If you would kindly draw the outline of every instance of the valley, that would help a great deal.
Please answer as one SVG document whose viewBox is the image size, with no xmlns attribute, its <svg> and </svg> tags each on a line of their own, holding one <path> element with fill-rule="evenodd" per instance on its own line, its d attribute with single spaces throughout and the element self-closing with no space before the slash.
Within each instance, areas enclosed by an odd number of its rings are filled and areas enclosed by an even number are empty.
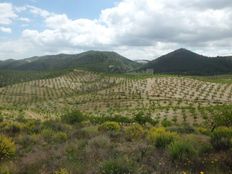
<svg viewBox="0 0 232 174">
<path fill-rule="evenodd" d="M 189 173 L 231 173 L 232 124 L 231 120 L 232 112 L 232 76 L 228 74 L 209 76 L 196 76 L 185 73 L 152 73 L 139 69 L 145 66 L 126 59 L 115 53 L 97 52 L 92 52 L 83 53 L 85 62 L 79 67 L 63 68 L 66 57 L 58 62 L 54 61 L 59 58 L 33 58 L 34 62 L 23 61 L 22 63 L 11 61 L 10 69 L 0 70 L 0 174 L 12 173 L 21 174 L 47 173 L 52 174 L 81 174 L 86 173 L 93 174 L 105 174 L 176 173 L 180 174 Z M 18 65 L 29 68 L 21 71 Z M 102 65 L 101 55 L 106 56 Z M 47 65 L 41 67 L 41 61 Z"/>
</svg>

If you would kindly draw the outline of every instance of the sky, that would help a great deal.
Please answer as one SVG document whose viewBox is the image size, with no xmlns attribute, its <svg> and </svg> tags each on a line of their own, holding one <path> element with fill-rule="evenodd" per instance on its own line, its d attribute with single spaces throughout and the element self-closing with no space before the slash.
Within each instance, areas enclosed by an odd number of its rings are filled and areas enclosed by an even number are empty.
<svg viewBox="0 0 232 174">
<path fill-rule="evenodd" d="M 230 0 L 139 0 L 68 0 L 0 0 L 0 60 L 11 59 L 19 59 L 28 57 L 64 53 L 73 54 L 91 50 L 115 51 L 122 55 L 131 59 L 147 59 L 151 60 L 176 49 L 181 48 L 185 48 L 207 56 L 232 55 L 232 1 Z"/>
</svg>

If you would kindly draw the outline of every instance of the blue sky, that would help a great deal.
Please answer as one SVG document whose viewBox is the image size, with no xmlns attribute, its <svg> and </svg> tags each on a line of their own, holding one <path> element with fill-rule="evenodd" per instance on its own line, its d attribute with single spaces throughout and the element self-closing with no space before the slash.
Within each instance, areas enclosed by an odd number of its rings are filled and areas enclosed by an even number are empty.
<svg viewBox="0 0 232 174">
<path fill-rule="evenodd" d="M 56 13 L 64 13 L 68 15 L 69 17 L 74 19 L 77 18 L 86 18 L 93 19 L 98 17 L 102 9 L 113 7 L 116 2 L 117 4 L 117 0 L 5 0 L 7 1 L 1 0 L 1 2 L 10 2 L 16 5 L 21 6 L 30 4 L 40 8 L 55 12 Z"/>
<path fill-rule="evenodd" d="M 15 5 L 16 6 L 21 6 L 30 5 L 35 6 L 42 9 L 59 14 L 65 14 L 71 19 L 85 18 L 92 19 L 96 19 L 100 16 L 101 10 L 112 7 L 116 4 L 117 4 L 117 0 L 63 0 L 8 0 L 4 1 L 0 0 L 4 3 L 11 3 Z M 11 25 L 12 29 L 14 32 L 9 35 L 10 34 L 3 36 L 0 35 L 2 39 L 7 39 L 14 38 L 20 35 L 22 30 L 25 29 L 26 26 L 22 25 L 20 22 L 16 22 Z M 25 12 L 21 14 L 23 17 L 30 18 L 35 22 L 29 24 L 31 25 L 26 27 L 33 29 L 34 28 L 40 30 L 44 28 L 43 21 L 42 23 L 41 19 L 30 14 L 30 13 Z"/>
<path fill-rule="evenodd" d="M 179 48 L 186 48 L 201 54 L 209 56 L 226 55 L 232 55 L 232 0 L 193 0 L 189 1 L 183 0 L 0 0 L 0 60 L 12 58 L 17 59 L 40 55 L 66 53 L 72 54 L 90 50 L 96 50 L 115 51 L 122 55 L 131 59 L 154 59 L 164 54 Z"/>
</svg>

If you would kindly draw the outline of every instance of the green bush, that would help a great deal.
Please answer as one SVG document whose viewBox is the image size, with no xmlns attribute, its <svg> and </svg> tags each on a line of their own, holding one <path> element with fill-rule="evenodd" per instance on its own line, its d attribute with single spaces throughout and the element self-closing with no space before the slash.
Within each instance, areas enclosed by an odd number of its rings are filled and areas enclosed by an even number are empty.
<svg viewBox="0 0 232 174">
<path fill-rule="evenodd" d="M 33 133 L 31 134 L 38 133 L 42 130 L 42 123 L 41 125 L 40 121 L 36 120 L 27 120 L 24 125 L 24 129 L 29 133 L 31 133 L 29 134 Z"/>
<path fill-rule="evenodd" d="M 207 129 L 203 127 L 198 127 L 197 130 L 200 134 L 209 135 L 210 135 L 210 131 Z"/>
<path fill-rule="evenodd" d="M 13 141 L 5 136 L 1 135 L 0 136 L 0 161 L 3 161 L 11 159 L 15 154 L 16 151 L 16 147 Z"/>
<path fill-rule="evenodd" d="M 167 127 L 172 126 L 172 125 L 171 121 L 170 121 L 166 119 L 164 119 L 161 123 L 161 124 L 163 127 Z"/>
<path fill-rule="evenodd" d="M 195 129 L 191 126 L 187 124 L 185 124 L 177 127 L 176 126 L 174 127 L 170 127 L 166 129 L 170 131 L 173 132 L 181 133 L 188 134 L 196 132 L 195 131 Z"/>
<path fill-rule="evenodd" d="M 99 126 L 98 130 L 100 131 L 107 132 L 107 131 L 114 132 L 119 132 L 120 130 L 120 125 L 116 122 L 114 122 L 108 121 L 104 123 Z"/>
<path fill-rule="evenodd" d="M 147 123 L 149 123 L 153 125 L 157 124 L 157 122 L 156 121 L 152 119 L 150 115 L 147 115 L 142 112 L 140 112 L 136 114 L 134 118 L 134 121 L 139 124 L 144 125 Z"/>
<path fill-rule="evenodd" d="M 132 124 L 134 125 L 130 125 L 130 126 L 125 128 L 125 133 L 126 139 L 130 140 L 134 139 L 138 139 L 141 138 L 144 133 L 144 130 L 142 126 L 138 124 Z"/>
<path fill-rule="evenodd" d="M 178 140 L 173 142 L 168 146 L 169 155 L 170 154 L 172 158 L 172 159 L 182 161 L 191 160 L 195 157 L 197 153 L 190 141 L 182 140 Z"/>
<path fill-rule="evenodd" d="M 100 136 L 96 136 L 89 140 L 88 142 L 88 146 L 91 147 L 96 147 L 96 149 L 106 148 L 111 146 L 111 142 L 109 137 L 105 135 L 98 135 Z"/>
<path fill-rule="evenodd" d="M 9 134 L 15 135 L 15 134 L 19 133 L 22 129 L 22 125 L 19 123 L 9 121 L 5 121 L 5 122 L 0 123 L 1 130 L 6 133 Z"/>
<path fill-rule="evenodd" d="M 79 137 L 80 138 L 89 138 L 97 136 L 99 134 L 98 127 L 99 126 L 86 126 L 88 127 L 84 127 L 80 130 L 78 130 L 75 132 L 75 136 Z"/>
<path fill-rule="evenodd" d="M 43 129 L 41 132 L 41 134 L 44 138 L 46 141 L 51 141 L 53 136 L 55 133 L 56 132 L 51 129 Z"/>
<path fill-rule="evenodd" d="M 55 174 L 69 174 L 69 171 L 68 170 L 63 168 L 64 169 L 61 169 L 57 171 L 55 171 Z"/>
<path fill-rule="evenodd" d="M 92 123 L 103 123 L 107 121 L 111 121 L 121 123 L 131 123 L 134 121 L 128 117 L 124 116 L 117 115 L 111 116 L 111 115 L 109 116 L 90 116 L 89 119 Z"/>
<path fill-rule="evenodd" d="M 232 128 L 223 127 L 219 127 L 214 130 L 214 132 L 212 132 L 211 137 L 211 143 L 213 147 L 217 150 L 226 150 L 232 147 Z"/>
<path fill-rule="evenodd" d="M 68 137 L 66 133 L 62 132 L 59 132 L 55 133 L 55 134 L 53 138 L 54 141 L 60 143 L 67 141 Z"/>
<path fill-rule="evenodd" d="M 42 127 L 43 128 L 47 128 L 51 129 L 55 131 L 65 131 L 69 125 L 56 121 L 52 120 L 50 120 L 43 122 Z"/>
<path fill-rule="evenodd" d="M 36 144 L 36 142 L 34 138 L 34 137 L 36 134 L 33 136 L 34 135 L 30 135 L 20 134 L 17 138 L 17 140 L 16 140 L 18 144 L 22 145 L 24 148 L 29 146 L 32 145 Z"/>
<path fill-rule="evenodd" d="M 4 120 L 4 118 L 1 114 L 0 112 L 0 122 L 3 122 Z"/>
<path fill-rule="evenodd" d="M 0 174 L 11 174 L 11 173 L 9 169 L 6 165 L 3 164 L 2 166 L 0 163 Z"/>
<path fill-rule="evenodd" d="M 130 174 L 135 173 L 135 169 L 132 164 L 132 163 L 120 158 L 121 159 L 114 159 L 107 161 L 103 162 L 100 167 L 100 173 L 103 174 Z"/>
<path fill-rule="evenodd" d="M 65 142 L 68 138 L 67 134 L 64 132 L 57 132 L 51 129 L 43 129 L 41 133 L 41 134 L 47 142 L 52 142 L 50 141 L 60 143 Z"/>
<path fill-rule="evenodd" d="M 86 117 L 79 111 L 73 111 L 68 113 L 67 113 L 62 116 L 61 119 L 63 121 L 69 124 L 71 124 L 80 123 L 86 120 Z"/>
<path fill-rule="evenodd" d="M 157 148 L 164 148 L 171 143 L 176 139 L 178 138 L 178 137 L 177 133 L 172 132 L 164 130 L 166 129 L 164 128 L 155 128 L 151 129 L 148 133 L 148 140 L 153 143 L 154 143 Z"/>
<path fill-rule="evenodd" d="M 219 106 L 215 108 L 216 111 L 212 118 L 213 118 L 214 126 L 215 127 L 223 126 L 230 127 L 232 126 L 232 107 L 230 106 L 226 106 L 227 105 L 223 106 Z"/>
</svg>

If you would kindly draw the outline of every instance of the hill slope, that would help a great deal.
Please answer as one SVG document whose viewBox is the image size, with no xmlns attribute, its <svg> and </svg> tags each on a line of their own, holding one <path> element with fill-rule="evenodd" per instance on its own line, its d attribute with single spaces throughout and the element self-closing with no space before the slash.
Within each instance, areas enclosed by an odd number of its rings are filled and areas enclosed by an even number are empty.
<svg viewBox="0 0 232 174">
<path fill-rule="evenodd" d="M 79 54 L 72 55 L 64 54 L 54 55 L 38 57 L 34 57 L 26 59 L 20 60 L 9 60 L 0 62 L 0 70 L 13 70 L 34 71 L 44 71 L 59 70 L 77 68 L 101 72 L 123 72 L 130 71 L 139 67 L 139 64 L 124 57 L 114 52 L 89 51 Z"/>
<path fill-rule="evenodd" d="M 151 69 L 156 73 L 168 73 L 181 74 L 202 75 L 208 75 L 221 74 L 232 73 L 232 61 L 231 57 L 219 57 L 211 58 L 203 56 L 182 48 L 172 52 L 166 55 L 162 56 L 157 59 L 152 61 L 145 65 L 140 69 L 144 70 Z"/>
</svg>

